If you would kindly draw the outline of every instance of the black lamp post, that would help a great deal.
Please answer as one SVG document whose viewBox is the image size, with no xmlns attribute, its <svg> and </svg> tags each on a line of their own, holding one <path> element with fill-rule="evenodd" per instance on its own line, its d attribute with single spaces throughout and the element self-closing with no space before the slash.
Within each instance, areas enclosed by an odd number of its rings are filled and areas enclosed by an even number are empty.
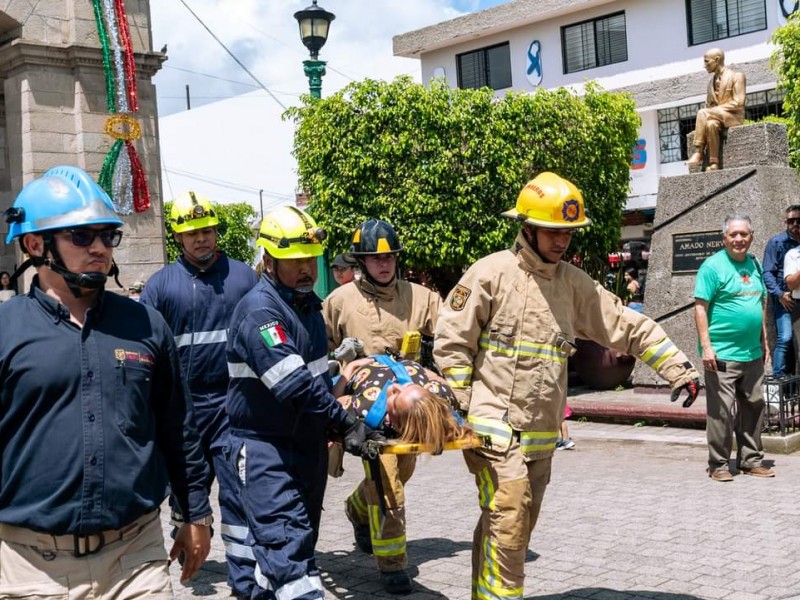
<svg viewBox="0 0 800 600">
<path fill-rule="evenodd" d="M 303 44 L 308 48 L 311 58 L 303 62 L 305 73 L 309 81 L 310 93 L 313 98 L 319 99 L 321 97 L 322 77 L 326 74 L 325 61 L 318 60 L 319 51 L 323 47 L 327 40 L 330 24 L 335 18 L 334 14 L 317 5 L 317 0 L 312 0 L 312 5 L 294 14 L 294 18 L 299 22 L 300 34 Z"/>
</svg>

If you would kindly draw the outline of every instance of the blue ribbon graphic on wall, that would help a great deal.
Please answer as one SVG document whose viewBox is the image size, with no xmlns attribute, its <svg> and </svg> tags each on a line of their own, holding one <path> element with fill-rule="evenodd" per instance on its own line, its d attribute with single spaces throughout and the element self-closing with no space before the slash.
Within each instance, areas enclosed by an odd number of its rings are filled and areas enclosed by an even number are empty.
<svg viewBox="0 0 800 600">
<path fill-rule="evenodd" d="M 527 78 L 533 87 L 537 87 L 542 83 L 543 75 L 541 60 L 541 44 L 539 40 L 535 40 L 531 42 L 527 51 L 528 59 L 528 67 L 526 73 Z"/>
</svg>

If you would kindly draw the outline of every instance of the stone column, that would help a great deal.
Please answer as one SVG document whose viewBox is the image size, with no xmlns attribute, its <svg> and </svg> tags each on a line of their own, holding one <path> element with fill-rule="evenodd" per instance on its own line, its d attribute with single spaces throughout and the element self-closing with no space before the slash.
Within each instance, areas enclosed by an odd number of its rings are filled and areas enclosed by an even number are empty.
<svg viewBox="0 0 800 600">
<path fill-rule="evenodd" d="M 73 164 L 84 168 L 96 178 L 114 140 L 105 134 L 104 126 L 108 116 L 101 49 L 90 0 L 45 0 L 37 3 L 0 1 L 0 39 L 7 40 L 0 45 L 0 76 L 2 80 L 0 112 L 0 210 L 8 208 L 23 185 L 57 164 Z M 123 216 L 125 237 L 114 255 L 121 269 L 120 279 L 125 286 L 135 280 L 143 280 L 164 264 L 165 256 L 156 97 L 152 79 L 166 56 L 152 51 L 149 0 L 126 2 L 136 60 L 140 109 L 135 115 L 142 127 L 142 138 L 136 142 L 151 193 L 151 208 L 145 213 Z M 4 222 L 0 227 L 0 269 L 9 271 L 23 260 L 18 247 L 5 245 L 6 226 Z M 119 290 L 113 282 L 108 289 Z"/>
<path fill-rule="evenodd" d="M 643 311 L 662 325 L 669 336 L 688 356 L 702 374 L 702 368 L 697 351 L 696 330 L 694 322 L 694 289 L 696 269 L 703 258 L 722 248 L 722 227 L 725 216 L 734 213 L 747 213 L 753 221 L 754 239 L 750 251 L 761 261 L 767 240 L 783 229 L 784 209 L 800 199 L 800 185 L 796 172 L 788 166 L 788 145 L 785 126 L 761 123 L 729 129 L 725 152 L 725 166 L 723 170 L 660 178 Z M 665 382 L 644 364 L 637 361 L 633 379 L 637 387 L 666 386 Z"/>
</svg>

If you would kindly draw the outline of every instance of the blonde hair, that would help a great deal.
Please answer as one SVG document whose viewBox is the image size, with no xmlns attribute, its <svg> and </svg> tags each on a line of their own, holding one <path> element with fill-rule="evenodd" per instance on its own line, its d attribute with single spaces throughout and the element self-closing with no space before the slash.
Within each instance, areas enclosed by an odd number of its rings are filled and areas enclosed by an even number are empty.
<svg viewBox="0 0 800 600">
<path fill-rule="evenodd" d="M 400 436 L 394 442 L 399 444 L 408 443 L 415 443 L 433 446 L 432 454 L 441 454 L 445 443 L 465 439 L 475 438 L 476 434 L 470 427 L 457 423 L 449 402 L 420 386 L 421 390 L 420 396 L 412 403 L 409 409 L 398 414 L 395 426 Z"/>
</svg>

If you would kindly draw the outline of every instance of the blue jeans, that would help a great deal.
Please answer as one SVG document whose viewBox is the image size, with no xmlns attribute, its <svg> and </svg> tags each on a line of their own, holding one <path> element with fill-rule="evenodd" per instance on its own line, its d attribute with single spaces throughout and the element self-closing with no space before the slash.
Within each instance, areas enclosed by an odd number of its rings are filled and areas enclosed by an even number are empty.
<svg viewBox="0 0 800 600">
<path fill-rule="evenodd" d="M 786 375 L 787 365 L 787 356 L 792 346 L 792 317 L 791 312 L 788 312 L 774 296 L 770 296 L 776 328 L 776 341 L 772 360 L 773 368 L 773 376 L 777 377 Z"/>
</svg>

